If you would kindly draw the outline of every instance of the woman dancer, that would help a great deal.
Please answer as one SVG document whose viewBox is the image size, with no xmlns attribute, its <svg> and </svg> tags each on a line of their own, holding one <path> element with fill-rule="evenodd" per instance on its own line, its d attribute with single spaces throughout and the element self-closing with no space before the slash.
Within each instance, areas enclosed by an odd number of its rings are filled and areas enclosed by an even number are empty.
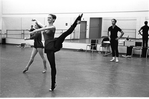
<svg viewBox="0 0 149 99">
<path fill-rule="evenodd" d="M 25 40 L 35 39 L 34 40 L 34 48 L 33 48 L 31 56 L 29 61 L 24 71 L 22 72 L 25 73 L 29 70 L 29 68 L 33 62 L 35 57 L 38 52 L 39 52 L 40 55 L 43 61 L 44 69 L 43 73 L 46 73 L 47 69 L 46 64 L 46 60 L 44 56 L 43 49 L 44 47 L 43 46 L 41 32 L 38 32 L 36 35 L 32 34 L 31 33 L 30 38 L 25 38 Z M 35 29 L 41 28 L 37 25 L 35 25 Z M 32 30 L 33 32 L 33 29 Z"/>
<path fill-rule="evenodd" d="M 72 33 L 75 28 L 76 27 L 79 22 L 80 24 L 81 19 L 83 15 L 84 14 L 79 15 L 76 19 L 74 23 L 73 23 L 69 29 L 60 36 L 58 38 L 54 38 L 54 36 L 56 29 L 54 25 L 52 24 L 55 22 L 56 18 L 56 16 L 52 14 L 49 14 L 48 19 L 48 23 L 50 24 L 46 27 L 44 27 L 35 20 L 33 20 L 37 22 L 35 23 L 42 27 L 43 28 L 37 29 L 30 33 L 35 33 L 36 35 L 38 31 L 46 31 L 44 32 L 45 46 L 45 53 L 47 54 L 47 58 L 50 64 L 51 68 L 51 89 L 49 89 L 49 91 L 53 91 L 55 89 L 56 85 L 56 72 L 55 57 L 55 52 L 59 51 L 62 47 L 62 44 L 67 36 Z"/>
</svg>

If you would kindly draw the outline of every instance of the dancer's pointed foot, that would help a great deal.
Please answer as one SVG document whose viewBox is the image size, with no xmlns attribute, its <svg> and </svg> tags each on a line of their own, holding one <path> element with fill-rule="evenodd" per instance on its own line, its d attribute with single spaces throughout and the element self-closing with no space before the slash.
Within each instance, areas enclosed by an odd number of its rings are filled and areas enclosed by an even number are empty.
<svg viewBox="0 0 149 99">
<path fill-rule="evenodd" d="M 77 17 L 76 20 L 78 24 L 81 22 L 81 19 L 83 15 L 83 13 Z"/>
<path fill-rule="evenodd" d="M 81 21 L 81 19 L 83 15 L 83 12 L 82 14 L 78 16 L 77 20 L 80 21 Z"/>
<path fill-rule="evenodd" d="M 28 71 L 28 68 L 27 68 L 22 72 L 25 73 Z"/>
<path fill-rule="evenodd" d="M 79 16 L 82 18 L 83 14 L 83 13 Z"/>
</svg>

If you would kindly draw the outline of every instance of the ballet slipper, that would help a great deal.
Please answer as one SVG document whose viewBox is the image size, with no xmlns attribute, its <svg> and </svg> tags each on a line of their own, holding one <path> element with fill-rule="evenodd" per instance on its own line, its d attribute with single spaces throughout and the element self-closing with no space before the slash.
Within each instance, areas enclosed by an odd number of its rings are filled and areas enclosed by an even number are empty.
<svg viewBox="0 0 149 99">
<path fill-rule="evenodd" d="M 80 24 L 82 16 L 83 16 L 83 13 L 78 17 L 77 24 Z"/>
<path fill-rule="evenodd" d="M 83 13 L 79 16 L 82 18 L 83 14 Z"/>
<path fill-rule="evenodd" d="M 52 88 L 48 90 L 51 92 L 54 91 L 54 90 L 57 85 L 55 83 L 54 86 L 50 87 Z"/>
<path fill-rule="evenodd" d="M 76 23 L 80 22 L 83 15 L 83 13 L 77 17 L 74 23 Z"/>
<path fill-rule="evenodd" d="M 81 21 L 81 19 L 83 15 L 83 12 L 82 14 L 78 16 L 76 20 L 79 21 Z"/>
<path fill-rule="evenodd" d="M 28 71 L 28 68 L 27 68 L 22 72 L 25 73 Z"/>
</svg>

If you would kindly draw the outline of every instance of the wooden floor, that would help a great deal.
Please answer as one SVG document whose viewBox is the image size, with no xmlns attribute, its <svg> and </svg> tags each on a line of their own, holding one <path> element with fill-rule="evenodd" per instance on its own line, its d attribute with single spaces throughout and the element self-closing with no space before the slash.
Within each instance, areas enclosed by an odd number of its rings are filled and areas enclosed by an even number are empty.
<svg viewBox="0 0 149 99">
<path fill-rule="evenodd" d="M 136 57 L 130 58 L 124 58 L 120 57 L 120 63 L 110 62 L 111 56 L 104 57 L 102 54 L 98 53 L 82 52 L 71 50 L 62 50 L 56 53 L 57 77 L 57 86 L 54 92 L 49 92 L 48 90 L 50 87 L 50 69 L 48 66 L 48 71 L 46 74 L 42 74 L 43 66 L 42 61 L 39 55 L 36 56 L 34 62 L 31 66 L 30 70 L 27 74 L 23 74 L 22 72 L 29 60 L 32 48 L 27 48 L 21 49 L 14 45 L 0 45 L 0 67 L 1 65 L 0 72 L 0 96 L 3 97 L 149 97 L 149 57 L 148 59 Z M 47 62 L 47 63 L 49 67 L 49 63 Z"/>
</svg>

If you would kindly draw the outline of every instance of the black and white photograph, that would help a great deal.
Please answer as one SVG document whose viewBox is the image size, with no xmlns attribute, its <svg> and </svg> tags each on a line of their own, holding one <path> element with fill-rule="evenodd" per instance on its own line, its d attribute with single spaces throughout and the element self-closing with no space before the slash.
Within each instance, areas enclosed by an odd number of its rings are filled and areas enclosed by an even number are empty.
<svg viewBox="0 0 149 99">
<path fill-rule="evenodd" d="M 0 98 L 81 98 L 106 98 L 113 97 L 117 98 L 128 97 L 134 98 L 143 97 L 149 97 L 149 19 L 149 0 L 0 0 Z"/>
</svg>

